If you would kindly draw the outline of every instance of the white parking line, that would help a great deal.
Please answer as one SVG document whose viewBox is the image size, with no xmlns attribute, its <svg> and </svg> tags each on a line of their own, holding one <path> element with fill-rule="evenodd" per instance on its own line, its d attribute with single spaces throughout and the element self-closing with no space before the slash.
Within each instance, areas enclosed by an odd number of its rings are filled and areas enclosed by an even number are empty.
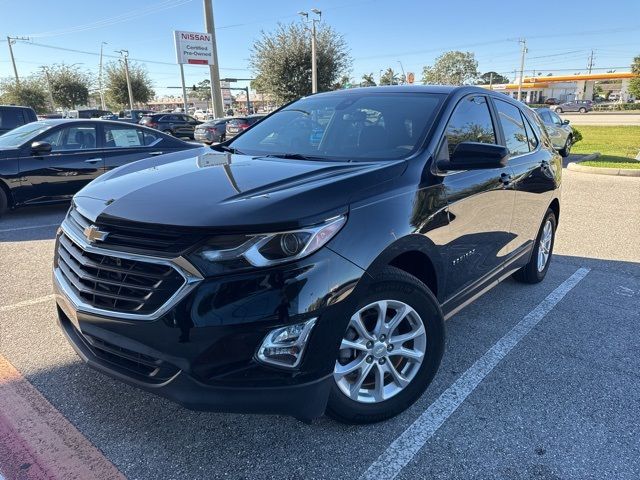
<svg viewBox="0 0 640 480">
<path fill-rule="evenodd" d="M 23 227 L 19 227 L 7 229 L 2 229 L 1 228 L 0 233 L 5 233 L 9 232 L 26 230 L 33 229 L 49 227 L 56 227 L 60 225 L 60 221 L 59 223 L 49 224 L 30 226 Z"/>
<path fill-rule="evenodd" d="M 0 306 L 0 312 L 4 312 L 20 308 L 37 304 L 47 302 L 55 298 L 53 294 L 33 299 L 27 300 L 10 305 Z"/>
<path fill-rule="evenodd" d="M 496 343 L 460 377 L 405 430 L 378 458 L 362 475 L 360 479 L 394 479 L 433 435 L 493 369 L 557 304 L 571 290 L 589 273 L 590 268 L 580 268 L 554 290 L 537 306 Z"/>
</svg>

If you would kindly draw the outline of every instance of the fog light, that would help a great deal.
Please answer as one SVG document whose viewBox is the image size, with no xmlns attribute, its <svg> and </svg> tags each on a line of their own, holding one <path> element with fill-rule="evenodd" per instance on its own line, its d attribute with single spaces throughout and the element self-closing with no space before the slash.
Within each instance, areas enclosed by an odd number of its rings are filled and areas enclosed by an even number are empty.
<svg viewBox="0 0 640 480">
<path fill-rule="evenodd" d="M 275 329 L 268 333 L 262 343 L 257 354 L 257 358 L 263 363 L 290 368 L 294 368 L 298 366 L 301 361 L 309 335 L 316 322 L 315 318 L 305 322 Z"/>
</svg>

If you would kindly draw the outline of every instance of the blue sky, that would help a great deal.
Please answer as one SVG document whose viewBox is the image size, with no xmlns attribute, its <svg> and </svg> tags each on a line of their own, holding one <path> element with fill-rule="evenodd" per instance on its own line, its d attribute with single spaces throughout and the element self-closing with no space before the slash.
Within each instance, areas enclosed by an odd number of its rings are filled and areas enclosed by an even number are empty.
<svg viewBox="0 0 640 480">
<path fill-rule="evenodd" d="M 399 71 L 401 61 L 405 70 L 415 72 L 418 79 L 423 66 L 431 63 L 443 51 L 455 49 L 474 51 L 481 71 L 495 70 L 511 77 L 519 64 L 518 37 L 525 37 L 529 48 L 526 69 L 569 74 L 585 71 L 590 50 L 595 49 L 595 68 L 627 70 L 633 56 L 640 54 L 640 0 L 620 0 L 610 3 L 591 0 L 540 0 L 529 2 L 451 0 L 447 1 L 409 0 L 390 2 L 386 0 L 245 0 L 214 0 L 221 77 L 251 78 L 248 64 L 249 48 L 261 29 L 272 30 L 278 22 L 298 21 L 296 12 L 316 7 L 323 11 L 323 20 L 345 36 L 354 61 L 351 77 L 359 80 L 363 73 L 373 73 L 377 81 L 380 69 L 392 68 Z M 179 68 L 175 64 L 172 30 L 203 31 L 202 0 L 0 0 L 0 35 L 31 36 L 33 44 L 19 43 L 14 46 L 19 73 L 25 76 L 36 71 L 40 65 L 59 63 L 82 63 L 82 68 L 97 72 L 99 45 L 105 40 L 105 54 L 115 55 L 114 50 L 128 49 L 131 58 L 153 61 L 146 63 L 158 94 L 181 93 L 165 87 L 180 85 Z M 0 78 L 12 75 L 6 41 L 0 39 Z M 207 77 L 207 67 L 185 66 L 185 73 L 188 86 Z M 35 45 L 86 51 L 92 55 Z"/>
</svg>

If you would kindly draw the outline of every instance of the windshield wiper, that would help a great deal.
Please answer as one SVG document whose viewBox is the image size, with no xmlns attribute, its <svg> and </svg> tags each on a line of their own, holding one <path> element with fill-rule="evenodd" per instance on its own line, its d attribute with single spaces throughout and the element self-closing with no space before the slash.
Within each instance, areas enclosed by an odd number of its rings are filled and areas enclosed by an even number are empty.
<svg viewBox="0 0 640 480">
<path fill-rule="evenodd" d="M 278 153 L 276 154 L 272 154 L 260 155 L 261 157 L 274 158 L 290 159 L 307 160 L 326 160 L 323 157 L 313 156 L 296 153 Z"/>
<path fill-rule="evenodd" d="M 234 154 L 243 154 L 242 152 L 237 149 L 238 148 L 222 145 L 216 145 L 210 147 L 215 150 L 219 150 L 227 152 Z"/>
</svg>

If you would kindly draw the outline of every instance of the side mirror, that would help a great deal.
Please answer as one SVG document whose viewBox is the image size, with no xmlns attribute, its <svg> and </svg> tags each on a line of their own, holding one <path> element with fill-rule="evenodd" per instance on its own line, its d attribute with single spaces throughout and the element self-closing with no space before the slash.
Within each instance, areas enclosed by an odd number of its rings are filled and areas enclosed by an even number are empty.
<svg viewBox="0 0 640 480">
<path fill-rule="evenodd" d="M 39 155 L 47 154 L 51 152 L 52 151 L 52 147 L 50 143 L 42 141 L 36 141 L 31 144 L 31 146 L 32 154 Z"/>
<path fill-rule="evenodd" d="M 475 142 L 461 142 L 456 147 L 449 160 L 438 160 L 437 167 L 442 170 L 452 171 L 497 168 L 502 168 L 506 166 L 509 158 L 509 152 L 506 147 L 499 145 Z"/>
<path fill-rule="evenodd" d="M 562 124 L 565 125 L 569 125 L 570 121 L 571 120 L 566 119 L 564 120 L 563 120 Z"/>
</svg>

